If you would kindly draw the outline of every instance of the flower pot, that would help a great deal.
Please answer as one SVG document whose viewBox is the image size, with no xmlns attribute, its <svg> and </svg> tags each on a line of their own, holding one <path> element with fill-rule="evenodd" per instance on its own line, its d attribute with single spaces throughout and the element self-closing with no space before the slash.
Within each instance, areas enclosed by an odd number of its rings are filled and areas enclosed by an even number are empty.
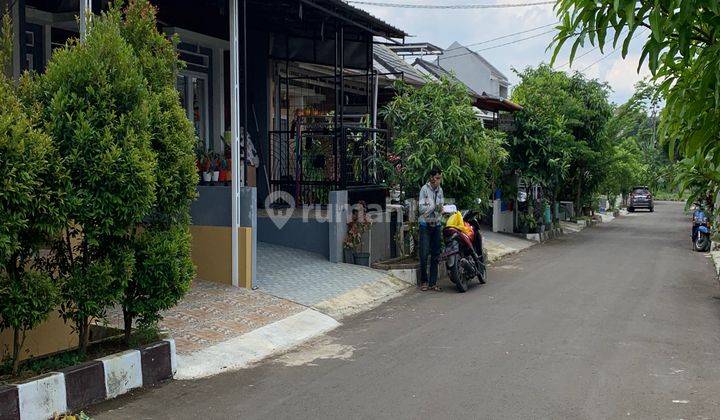
<svg viewBox="0 0 720 420">
<path fill-rule="evenodd" d="M 212 182 L 218 182 L 220 173 L 220 171 L 213 171 L 212 174 Z"/>
<path fill-rule="evenodd" d="M 212 172 L 206 171 L 207 172 L 203 172 L 202 178 L 203 176 L 203 181 L 206 182 L 206 183 L 211 181 L 212 179 Z"/>
<path fill-rule="evenodd" d="M 354 259 L 354 263 L 357 265 L 365 266 L 369 266 L 369 264 L 370 254 L 366 252 L 355 252 L 353 255 Z"/>
<path fill-rule="evenodd" d="M 352 249 L 347 248 L 343 248 L 343 260 L 345 263 L 354 264 L 354 253 Z"/>
<path fill-rule="evenodd" d="M 226 173 L 227 175 L 227 171 L 223 170 L 221 170 L 219 174 L 218 182 L 224 182 L 227 180 Z"/>
</svg>

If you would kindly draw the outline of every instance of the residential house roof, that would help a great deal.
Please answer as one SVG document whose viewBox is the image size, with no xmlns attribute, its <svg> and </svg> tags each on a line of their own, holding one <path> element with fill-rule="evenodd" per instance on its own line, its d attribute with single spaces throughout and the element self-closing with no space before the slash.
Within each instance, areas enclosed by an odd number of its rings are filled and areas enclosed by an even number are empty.
<svg viewBox="0 0 720 420">
<path fill-rule="evenodd" d="M 322 10 L 331 15 L 334 15 L 341 19 L 346 19 L 361 25 L 371 31 L 374 35 L 392 38 L 403 38 L 407 36 L 405 32 L 361 9 L 353 6 L 341 0 L 299 0 L 299 3 Z M 263 0 L 264 3 L 276 3 L 272 1 Z M 297 1 L 293 1 L 290 3 L 297 3 Z M 293 9 L 297 9 L 296 5 Z M 288 0 L 281 0 L 285 2 Z"/>
<path fill-rule="evenodd" d="M 381 74 L 385 73 L 388 79 L 393 80 L 401 77 L 407 82 L 414 85 L 421 85 L 425 83 L 425 78 L 423 74 L 390 49 L 388 46 L 381 44 L 375 44 L 373 49 L 374 55 L 374 68 Z M 401 75 L 395 75 L 391 73 L 401 73 Z"/>
<path fill-rule="evenodd" d="M 521 106 L 511 101 L 495 95 L 489 94 L 485 92 L 477 93 L 454 76 L 452 73 L 436 64 L 420 58 L 417 58 L 413 64 L 414 67 L 421 68 L 427 74 L 436 79 L 442 77 L 448 77 L 466 86 L 469 94 L 474 99 L 474 106 L 482 110 L 494 112 L 503 111 L 508 111 L 512 112 L 522 110 Z"/>
</svg>

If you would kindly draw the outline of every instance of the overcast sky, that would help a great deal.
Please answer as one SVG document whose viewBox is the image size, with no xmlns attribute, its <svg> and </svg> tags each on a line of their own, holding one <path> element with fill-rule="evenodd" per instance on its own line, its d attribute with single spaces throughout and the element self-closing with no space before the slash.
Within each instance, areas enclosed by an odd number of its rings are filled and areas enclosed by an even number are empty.
<svg viewBox="0 0 720 420">
<path fill-rule="evenodd" d="M 490 9 L 438 10 L 403 9 L 353 4 L 407 32 L 412 36 L 406 42 L 417 42 L 426 41 L 446 49 L 454 40 L 467 45 L 553 23 L 556 19 L 551 5 L 542 5 L 518 8 Z M 612 48 L 605 48 L 605 54 L 609 56 L 583 71 L 589 77 L 608 82 L 612 88 L 611 101 L 618 103 L 624 102 L 632 95 L 634 83 L 648 75 L 647 66 L 643 68 L 639 76 L 636 70 L 643 40 L 647 37 L 645 32 L 633 39 L 627 59 L 621 59 L 619 49 L 611 55 Z M 518 80 L 511 68 L 521 69 L 527 66 L 535 66 L 542 62 L 549 62 L 552 53 L 544 51 L 554 34 L 550 33 L 538 37 L 502 47 L 479 52 L 506 75 L 514 85 Z M 388 2 L 415 4 L 462 4 L 521 3 L 525 0 L 382 0 Z M 598 49 L 576 59 L 572 70 L 582 70 L 604 56 Z M 478 50 L 549 31 L 553 27 L 547 27 L 535 31 L 473 47 Z M 569 43 L 555 62 L 557 66 L 567 63 L 570 47 Z M 593 47 L 578 50 L 577 57 Z"/>
</svg>

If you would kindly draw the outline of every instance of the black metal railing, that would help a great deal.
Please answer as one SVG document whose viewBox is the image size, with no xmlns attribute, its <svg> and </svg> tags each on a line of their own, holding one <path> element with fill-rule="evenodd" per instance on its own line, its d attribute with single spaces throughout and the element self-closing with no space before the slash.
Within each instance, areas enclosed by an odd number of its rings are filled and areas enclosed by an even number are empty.
<svg viewBox="0 0 720 420">
<path fill-rule="evenodd" d="M 306 205 L 327 205 L 330 191 L 353 187 L 377 184 L 383 180 L 384 174 L 381 161 L 386 155 L 386 131 L 363 127 L 344 127 L 342 136 L 330 121 L 323 122 L 322 118 L 308 117 L 298 117 L 292 125 L 291 130 L 276 130 L 270 132 L 271 151 L 270 192 L 282 191 L 293 197 L 295 206 Z"/>
</svg>

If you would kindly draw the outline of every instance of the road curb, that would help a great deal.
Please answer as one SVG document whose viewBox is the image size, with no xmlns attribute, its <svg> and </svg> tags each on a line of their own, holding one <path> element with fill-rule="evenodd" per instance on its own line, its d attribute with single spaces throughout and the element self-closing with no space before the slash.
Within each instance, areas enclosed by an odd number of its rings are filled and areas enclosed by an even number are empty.
<svg viewBox="0 0 720 420">
<path fill-rule="evenodd" d="M 367 284 L 361 286 L 343 294 L 319 303 L 313 306 L 313 308 L 337 320 L 375 308 L 383 303 L 400 296 L 413 287 L 416 283 L 394 277 L 389 275 L 377 281 Z"/>
<path fill-rule="evenodd" d="M 177 370 L 175 378 L 181 380 L 199 379 L 249 367 L 253 364 L 268 357 L 291 349 L 301 344 L 328 332 L 341 325 L 337 320 L 314 309 L 306 310 L 229 340 L 186 355 L 181 354 L 177 355 Z"/>
<path fill-rule="evenodd" d="M 134 350 L 130 350 L 70 367 L 58 372 L 53 372 L 33 378 L 25 382 L 0 387 L 0 420 L 46 420 L 69 410 L 76 411 L 95 403 L 114 398 L 136 388 L 151 386 L 172 378 L 173 372 L 171 367 L 174 356 L 174 342 L 171 338 Z"/>
</svg>

